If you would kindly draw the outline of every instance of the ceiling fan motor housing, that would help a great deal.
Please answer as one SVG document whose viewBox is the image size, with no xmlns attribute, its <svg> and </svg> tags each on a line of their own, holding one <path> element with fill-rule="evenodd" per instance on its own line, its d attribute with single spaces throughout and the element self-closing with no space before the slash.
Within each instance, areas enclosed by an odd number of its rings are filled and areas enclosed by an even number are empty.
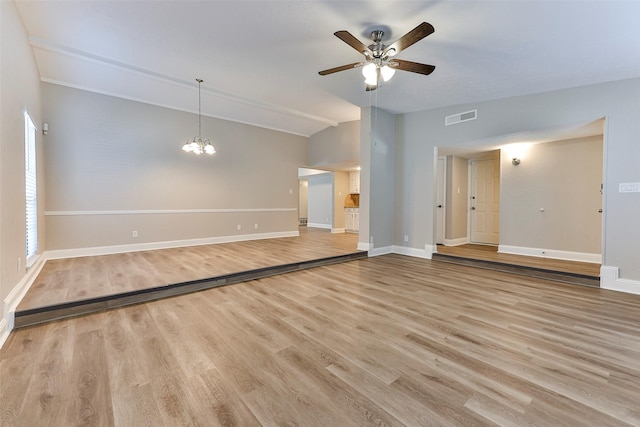
<svg viewBox="0 0 640 427">
<path fill-rule="evenodd" d="M 373 58 L 381 58 L 385 52 L 386 46 L 382 43 L 382 39 L 384 35 L 384 31 L 380 30 L 371 32 L 371 38 L 375 44 L 368 46 L 373 54 Z"/>
</svg>

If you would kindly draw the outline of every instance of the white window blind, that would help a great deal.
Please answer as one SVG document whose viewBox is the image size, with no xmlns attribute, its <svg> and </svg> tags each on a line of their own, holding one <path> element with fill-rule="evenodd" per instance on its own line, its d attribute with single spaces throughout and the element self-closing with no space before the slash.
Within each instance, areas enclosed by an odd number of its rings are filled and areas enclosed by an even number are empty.
<svg viewBox="0 0 640 427">
<path fill-rule="evenodd" d="M 27 266 L 31 265 L 35 259 L 38 248 L 37 225 L 37 203 L 36 168 L 36 128 L 28 113 L 25 111 L 25 179 L 26 201 L 26 262 Z"/>
</svg>

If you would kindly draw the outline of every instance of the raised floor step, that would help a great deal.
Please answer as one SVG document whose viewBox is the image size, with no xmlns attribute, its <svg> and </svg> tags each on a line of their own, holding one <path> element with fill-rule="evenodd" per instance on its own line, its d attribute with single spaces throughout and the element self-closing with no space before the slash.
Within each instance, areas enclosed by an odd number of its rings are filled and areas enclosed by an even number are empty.
<svg viewBox="0 0 640 427">
<path fill-rule="evenodd" d="M 597 276 L 592 276 L 533 267 L 510 264 L 492 261 L 481 260 L 450 255 L 435 253 L 432 256 L 432 260 L 452 263 L 462 265 L 488 269 L 533 277 L 566 283 L 575 284 L 593 287 L 600 287 L 600 278 Z"/>
<path fill-rule="evenodd" d="M 323 258 L 267 267 L 198 280 L 133 291 L 104 296 L 24 310 L 15 312 L 15 328 L 23 327 L 69 317 L 87 314 L 139 303 L 155 300 L 237 283 L 328 265 L 351 261 L 368 257 L 368 251 L 359 251 L 351 253 Z"/>
</svg>

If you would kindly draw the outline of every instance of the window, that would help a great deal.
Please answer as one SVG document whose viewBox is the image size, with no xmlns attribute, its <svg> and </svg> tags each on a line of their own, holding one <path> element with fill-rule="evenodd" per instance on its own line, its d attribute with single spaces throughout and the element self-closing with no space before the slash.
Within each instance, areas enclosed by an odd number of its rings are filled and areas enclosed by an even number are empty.
<svg viewBox="0 0 640 427">
<path fill-rule="evenodd" d="M 36 168 L 36 128 L 28 113 L 25 111 L 25 179 L 26 201 L 26 263 L 29 267 L 35 260 L 38 248 L 37 225 L 37 213 Z"/>
</svg>

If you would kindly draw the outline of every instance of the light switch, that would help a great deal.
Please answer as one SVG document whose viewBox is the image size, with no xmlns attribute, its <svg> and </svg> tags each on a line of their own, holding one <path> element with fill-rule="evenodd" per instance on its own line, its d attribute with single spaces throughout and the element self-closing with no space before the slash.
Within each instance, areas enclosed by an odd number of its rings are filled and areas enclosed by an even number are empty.
<svg viewBox="0 0 640 427">
<path fill-rule="evenodd" d="M 637 183 L 619 183 L 619 193 L 625 193 L 640 192 L 640 182 L 635 182 Z"/>
</svg>

